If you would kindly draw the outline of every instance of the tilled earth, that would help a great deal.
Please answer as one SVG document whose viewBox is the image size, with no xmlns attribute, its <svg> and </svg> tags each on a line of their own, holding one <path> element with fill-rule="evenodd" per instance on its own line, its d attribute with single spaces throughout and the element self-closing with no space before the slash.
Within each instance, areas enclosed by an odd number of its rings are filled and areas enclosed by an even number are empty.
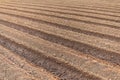
<svg viewBox="0 0 120 80">
<path fill-rule="evenodd" d="M 7 0 L 3 1 L 1 0 L 0 3 L 0 80 L 120 80 L 120 6 L 119 1 L 105 0 L 102 1 L 98 0 L 67 0 L 11 0 L 7 1 Z"/>
</svg>

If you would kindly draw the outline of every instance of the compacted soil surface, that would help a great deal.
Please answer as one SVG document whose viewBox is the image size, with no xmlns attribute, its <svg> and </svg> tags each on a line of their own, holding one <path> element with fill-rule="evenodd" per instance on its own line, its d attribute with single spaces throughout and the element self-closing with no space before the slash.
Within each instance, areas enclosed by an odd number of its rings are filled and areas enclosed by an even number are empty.
<svg viewBox="0 0 120 80">
<path fill-rule="evenodd" d="M 114 1 L 112 0 L 0 0 L 0 80 L 120 80 L 120 7 L 119 0 Z"/>
</svg>

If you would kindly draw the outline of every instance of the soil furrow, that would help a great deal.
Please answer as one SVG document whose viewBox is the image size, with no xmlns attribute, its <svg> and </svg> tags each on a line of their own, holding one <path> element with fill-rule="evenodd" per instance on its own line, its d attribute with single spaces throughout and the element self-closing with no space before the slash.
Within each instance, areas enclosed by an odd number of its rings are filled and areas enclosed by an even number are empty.
<svg viewBox="0 0 120 80">
<path fill-rule="evenodd" d="M 62 14 L 72 15 L 79 16 L 87 17 L 92 18 L 103 20 L 106 20 L 116 22 L 120 22 L 120 20 L 115 18 L 116 19 L 112 18 L 113 19 L 109 18 L 101 17 L 88 14 L 89 15 L 79 14 L 81 13 L 78 14 L 74 13 L 70 13 L 61 11 L 57 11 L 46 9 L 40 9 L 39 7 L 39 11 L 44 11 L 57 13 Z M 0 8 L 13 10 L 26 12 L 27 13 L 31 13 L 40 15 L 44 15 L 49 16 L 60 18 L 66 18 L 70 20 L 79 21 L 79 19 L 72 18 L 64 17 L 57 16 L 53 15 L 49 15 L 51 14 L 48 15 L 48 12 L 46 15 L 44 12 L 44 14 L 40 12 L 32 11 L 24 10 L 20 10 L 16 9 L 14 7 L 22 8 L 26 9 L 24 8 L 28 9 L 32 9 L 35 10 L 35 8 L 23 7 L 24 6 L 20 6 L 22 7 L 18 6 L 8 5 L 7 4 L 7 9 L 5 5 L 5 7 L 1 6 L 0 7 Z M 13 9 L 12 9 L 13 7 L 15 9 Z M 8 6 L 10 7 L 8 8 Z M 11 9 L 10 6 L 11 7 L 12 7 Z"/>
<path fill-rule="evenodd" d="M 116 29 L 119 29 L 120 27 L 119 27 L 119 23 L 109 22 L 109 21 L 102 21 L 102 20 L 93 19 L 92 21 L 91 20 L 93 18 L 81 17 L 81 20 L 78 21 L 83 22 L 83 23 L 93 24 L 94 25 L 95 24 L 95 25 L 100 25 L 106 27 L 116 28 Z M 13 13 L 17 13 L 17 14 L 14 14 L 14 17 L 15 15 L 20 16 L 20 15 L 18 15 L 18 14 L 31 15 L 30 17 L 23 16 L 24 17 L 31 19 L 31 17 L 33 17 L 32 19 L 37 16 L 39 19 L 33 19 L 37 21 L 42 21 L 42 20 L 40 20 L 42 18 L 46 20 L 46 18 L 49 18 L 51 16 L 47 17 L 47 16 L 42 15 L 40 16 L 40 14 L 39 15 L 34 16 L 35 14 L 32 14 L 32 13 L 26 13 L 24 11 L 22 12 L 22 11 L 17 12 L 17 11 L 12 10 L 12 14 L 11 13 L 5 13 L 7 10 L 5 9 L 6 11 L 4 12 L 4 11 L 2 11 L 0 13 L 9 14 L 9 15 L 13 15 Z M 63 19 L 64 22 L 64 19 L 70 20 L 71 18 L 62 17 L 62 18 L 60 18 L 60 19 Z M 11 10 L 8 10 L 9 12 L 11 12 Z M 53 17 L 51 18 L 53 22 Z M 112 25 L 110 23 L 113 23 L 114 25 Z M 97 21 L 101 21 L 101 22 L 97 22 Z M 58 19 L 59 19 L 59 18 L 56 19 L 56 18 L 55 19 L 57 20 Z M 47 20 L 48 21 L 48 19 Z M 55 23 L 55 21 L 54 22 Z M 1 10 L 2 10 L 2 9 Z M 21 16 L 22 17 L 22 16 Z M 97 20 L 97 21 L 96 21 Z M 45 21 L 44 21 L 45 22 Z M 59 21 L 60 22 L 60 21 Z M 95 22 L 94 22 L 95 21 Z M 57 23 L 58 24 L 58 23 Z"/>
<path fill-rule="evenodd" d="M 46 33 L 41 31 L 28 28 L 24 26 L 17 27 L 16 25 L 16 27 L 12 25 L 11 26 L 13 27 L 24 32 L 27 32 L 28 33 L 39 37 L 52 42 L 63 45 L 70 48 L 80 51 L 84 53 L 89 54 L 93 56 L 97 57 L 103 60 L 107 60 L 106 61 L 114 63 L 119 65 L 119 57 L 120 57 L 119 53 L 110 52 L 105 50 L 94 47 L 91 46 L 86 44 L 70 40 L 66 39 L 63 38 L 58 36 Z M 19 27 L 23 27 L 23 29 L 21 28 Z M 71 43 L 73 44 L 70 44 Z"/>
<path fill-rule="evenodd" d="M 16 43 L 23 44 L 25 46 L 30 48 L 30 47 L 34 46 L 34 50 L 41 52 L 45 53 L 43 54 L 49 56 L 51 55 L 52 57 L 55 56 L 53 57 L 58 57 L 61 59 L 59 60 L 64 59 L 64 62 L 68 61 L 66 62 L 69 63 L 75 66 L 79 69 L 82 68 L 85 72 L 87 69 L 87 72 L 92 73 L 94 73 L 94 75 L 99 76 L 103 78 L 110 79 L 117 79 L 119 80 L 120 76 L 119 77 L 119 73 L 114 72 L 117 70 L 113 70 L 112 66 L 110 70 L 110 68 L 104 69 L 108 66 L 100 64 L 96 63 L 98 62 L 94 63 L 96 62 L 89 60 L 88 61 L 84 60 L 83 55 L 82 56 L 83 59 L 81 60 L 80 56 L 74 55 L 72 54 L 75 53 L 73 54 L 77 53 L 72 51 L 71 53 L 71 50 L 64 48 L 64 50 L 67 50 L 64 52 L 62 52 L 63 48 L 63 46 L 56 45 L 52 43 L 44 41 L 41 41 L 39 38 L 37 42 L 36 39 L 38 39 L 34 37 L 27 34 L 25 35 L 27 36 L 23 35 L 21 36 L 18 34 L 24 34 L 21 32 L 17 31 L 13 29 L 7 29 L 7 28 L 6 26 L 6 30 L 1 33 L 1 35 L 5 35 L 4 36 L 9 38 L 11 41 L 15 41 Z M 99 68 L 100 71 L 97 71 L 96 73 L 95 69 L 96 69 Z M 109 75 L 113 75 L 111 74 L 116 74 L 115 76 L 117 77 L 114 77 L 114 75 L 110 77 Z M 30 45 L 29 41 L 28 40 L 32 41 L 32 44 Z M 104 70 L 107 70 L 107 73 L 104 72 Z M 24 39 L 20 38 L 24 36 Z M 20 52 L 23 50 L 19 49 Z M 12 36 L 8 36 L 11 35 L 11 32 L 12 34 Z M 56 51 L 57 48 L 57 50 L 59 49 L 59 51 Z M 88 65 L 89 65 L 89 67 L 85 66 Z M 39 43 L 38 41 L 40 41 L 40 45 Z M 12 30 L 10 31 L 9 31 L 7 30 Z M 6 34 L 6 35 L 4 34 L 5 32 Z M 16 36 L 16 38 L 13 37 Z M 27 42 L 27 43 L 24 42 L 28 41 Z M 47 46 L 51 46 L 49 47 L 47 47 Z M 61 51 L 60 48 L 61 48 L 62 48 Z M 67 52 L 70 51 L 70 53 Z M 103 71 L 104 73 L 104 74 L 102 73 Z M 13 31 L 12 33 L 11 31 L 12 31 Z M 42 46 L 41 44 L 42 42 Z M 11 46 L 10 44 L 9 46 Z M 46 46 L 45 48 L 44 46 L 45 46 Z M 68 57 L 69 55 L 69 59 Z M 84 61 L 84 65 L 83 63 Z M 91 63 L 91 67 L 90 65 Z M 93 69 L 92 67 L 93 65 Z M 99 67 L 97 67 L 98 65 Z M 112 72 L 111 70 L 112 68 Z M 25 39 L 26 38 L 26 41 Z M 33 39 L 35 40 L 32 40 Z M 44 48 L 41 48 L 42 47 Z M 36 49 L 37 48 L 39 49 Z M 42 50 L 44 51 L 41 51 Z M 112 73 L 109 73 L 110 72 Z"/>
<path fill-rule="evenodd" d="M 63 26 L 70 27 L 68 26 L 56 23 L 49 22 L 38 19 L 30 18 L 31 17 L 22 16 L 14 14 L 9 13 L 1 12 L 1 14 L 5 14 L 13 16 L 20 17 L 31 20 L 44 23 L 54 25 L 59 26 Z M 110 26 L 108 27 L 116 28 L 120 28 L 120 27 L 116 26 Z M 89 22 L 88 21 L 88 23 L 89 23 Z"/>
<path fill-rule="evenodd" d="M 24 5 L 24 7 L 30 8 L 28 9 L 41 10 L 41 7 L 43 7 L 44 9 L 42 9 L 42 10 L 51 11 L 52 9 L 55 9 L 55 11 L 59 11 L 59 10 L 62 10 L 63 11 L 64 10 L 63 14 L 64 13 L 66 14 L 69 13 L 73 15 L 79 15 L 80 12 L 84 12 L 84 13 L 92 13 L 92 14 L 104 15 L 109 17 L 113 17 L 114 18 L 115 17 L 116 18 L 116 17 L 120 17 L 119 14 L 111 14 L 111 13 L 109 14 L 109 13 L 105 13 L 105 12 L 102 13 L 102 12 L 98 12 L 98 11 L 89 11 L 89 10 L 79 9 L 80 10 L 72 9 L 70 8 L 70 9 L 69 8 L 61 8 L 61 7 L 42 6 L 41 4 L 40 7 L 30 7 L 30 6 Z M 3 5 L 7 5 L 7 6 L 14 6 L 9 4 L 3 4 Z M 22 6 L 23 7 L 23 5 L 19 5 L 19 6 Z M 16 5 L 14 5 L 15 7 Z M 71 12 L 69 12 L 70 10 Z M 49 9 L 51 9 L 49 10 Z M 58 10 L 58 9 L 60 9 Z M 75 11 L 73 12 L 73 11 Z M 17 6 L 18 6 L 18 5 Z M 67 10 L 67 11 L 66 11 Z"/>
<path fill-rule="evenodd" d="M 84 39 L 84 37 L 80 37 L 80 38 L 74 35 L 79 35 L 80 36 L 81 35 L 82 36 L 83 34 L 78 34 L 79 33 L 71 32 L 71 31 L 67 31 L 63 29 L 54 28 L 52 29 L 52 25 L 50 26 L 45 24 L 40 24 L 35 22 L 31 22 L 29 23 L 29 21 L 28 22 L 26 21 L 26 23 L 24 23 L 24 21 L 22 20 L 23 22 L 19 21 L 19 23 L 25 24 L 24 25 L 27 25 L 29 28 L 30 26 L 28 26 L 28 25 L 31 25 L 32 28 L 34 28 L 34 29 L 39 29 L 40 31 L 44 31 L 50 33 L 50 34 L 55 34 L 53 33 L 55 30 L 58 31 L 56 35 L 63 36 L 65 33 L 70 33 L 71 35 L 66 36 L 67 38 L 70 38 L 71 37 L 71 39 L 74 39 L 74 38 L 72 38 L 72 37 L 74 37 L 77 39 L 79 38 L 79 40 L 77 40 L 78 41 L 81 39 L 81 40 Z M 103 44 L 106 45 L 106 48 L 108 44 L 104 44 L 104 42 L 108 41 L 108 42 L 113 42 L 114 41 L 106 40 L 106 39 L 102 39 L 102 40 L 104 40 L 103 42 L 100 42 L 100 44 Z M 86 35 L 83 36 L 90 37 L 90 38 L 97 38 L 97 37 L 93 37 L 92 35 L 91 37 Z M 117 48 L 114 50 L 115 52 L 120 50 L 117 50 Z M 101 40 L 101 38 L 99 38 L 97 40 Z M 46 28 L 42 26 L 46 26 Z M 118 44 L 115 42 L 115 44 Z M 112 48 L 112 47 L 109 47 L 109 48 Z M 37 26 L 38 24 L 39 26 Z M 34 27 L 32 27 L 33 25 Z M 62 33 L 60 31 L 62 31 Z M 65 33 L 63 31 L 65 31 Z M 112 46 L 112 44 L 110 44 Z M 98 45 L 100 47 L 100 45 Z M 19 20 L 19 18 L 18 19 Z M 34 24 L 36 24 L 34 25 Z M 68 37 L 68 36 L 70 36 Z M 116 46 L 114 45 L 114 46 Z M 21 20 L 21 19 L 20 20 Z M 16 21 L 15 21 L 16 22 Z M 17 21 L 18 22 L 18 21 Z M 29 23 L 29 24 L 28 23 Z M 21 24 L 20 24 L 21 25 Z M 35 26 L 36 25 L 36 26 Z M 55 32 L 56 33 L 56 32 Z M 60 35 L 59 34 L 60 34 Z M 76 41 L 76 40 L 75 40 Z M 91 42 L 91 41 L 90 42 Z M 96 41 L 95 41 L 96 42 Z M 98 43 L 97 43 L 98 44 Z M 92 44 L 93 45 L 93 44 Z M 105 47 L 104 47 L 105 48 Z M 113 50 L 113 49 L 112 49 Z M 116 51 L 115 51 L 116 50 Z"/>
<path fill-rule="evenodd" d="M 82 8 L 83 9 L 92 10 L 105 12 L 116 13 L 120 13 L 120 11 L 114 11 L 110 9 L 111 10 L 102 9 L 104 8 L 100 9 L 96 8 L 92 8 L 84 6 L 85 7 L 81 6 L 77 7 L 75 6 L 63 6 L 55 5 L 53 6 L 64 7 L 68 8 L 69 7 L 69 8 L 78 9 Z"/>
<path fill-rule="evenodd" d="M 3 80 L 120 80 L 120 22 L 120 12 L 119 1 L 105 0 L 102 1 L 98 0 L 67 0 L 33 0 L 1 0 L 0 3 L 0 79 Z"/>
<path fill-rule="evenodd" d="M 90 30 L 89 27 L 88 28 L 89 30 L 86 30 L 86 29 L 80 27 L 80 28 L 77 28 L 77 27 L 71 27 L 71 26 L 61 25 L 62 24 L 52 23 L 52 22 L 40 21 L 39 19 L 38 22 L 46 23 L 45 24 L 52 25 L 54 27 L 54 26 L 60 28 L 68 30 L 75 31 L 75 32 L 83 33 L 89 35 L 97 36 L 102 38 L 106 38 L 106 39 L 115 40 L 115 41 L 120 41 L 119 39 L 119 33 L 116 34 L 117 33 L 113 34 L 113 32 L 108 32 L 106 33 L 106 32 L 103 32 L 103 29 L 102 32 L 99 31 L 101 29 L 99 28 L 99 30 L 98 30 L 97 31 L 95 30 L 95 31 L 89 31 Z M 12 16 L 15 16 L 18 17 L 18 16 L 24 18 L 23 16 L 20 16 L 20 15 L 12 15 Z M 36 21 L 36 19 L 28 18 L 27 19 L 29 19 L 29 20 L 32 19 L 32 22 L 34 20 Z M 113 31 L 118 32 L 117 30 L 112 29 Z M 107 28 L 103 28 L 104 30 L 107 30 Z M 111 29 L 108 28 L 108 31 L 111 30 Z M 97 27 L 97 26 L 95 26 L 92 28 L 91 29 L 93 29 L 94 27 Z M 3 18 L 3 20 L 6 20 Z M 11 16 L 11 14 L 9 14 Z M 8 15 L 8 14 L 7 14 Z M 4 16 L 4 15 L 3 15 Z M 1 17 L 2 18 L 2 17 Z M 11 17 L 12 18 L 12 17 Z M 26 18 L 26 17 L 25 17 Z M 101 28 L 102 29 L 102 28 Z M 118 36 L 117 36 L 118 35 Z"/>
<path fill-rule="evenodd" d="M 65 63 L 50 57 L 43 55 L 43 53 L 40 53 L 31 49 L 27 48 L 24 47 L 24 45 L 18 44 L 12 41 L 11 41 L 8 39 L 2 36 L 0 36 L 0 44 L 5 47 L 9 49 L 19 55 L 25 58 L 36 65 L 44 68 L 48 71 L 59 77 L 63 80 L 74 80 L 72 79 L 79 80 L 86 79 L 93 80 L 97 80 L 95 79 L 100 80 L 101 80 L 101 79 L 89 74 L 82 71 L 78 70 L 75 68 Z M 18 50 L 21 49 L 21 52 Z"/>
<path fill-rule="evenodd" d="M 13 62 L 11 63 L 17 66 L 17 67 L 23 69 L 24 70 L 31 75 L 35 77 L 39 80 L 60 80 L 57 78 L 58 79 L 54 78 L 57 76 L 54 76 L 43 69 L 44 68 L 39 67 L 39 68 L 34 65 L 33 66 L 30 62 L 29 64 L 29 60 L 28 62 L 22 57 L 21 57 L 15 53 L 14 53 L 7 49 L 2 46 L 0 46 L 0 54 L 1 54 L 7 59 L 11 62 Z"/>
<path fill-rule="evenodd" d="M 71 28 L 67 27 L 63 26 L 64 27 L 57 27 L 59 28 L 68 30 L 76 32 L 85 34 L 95 36 L 102 38 L 103 38 L 115 41 L 120 42 L 120 37 L 111 36 L 109 35 L 101 34 L 97 33 L 84 30 L 73 28 L 69 27 Z M 2 24 L 9 27 L 22 31 L 30 34 L 38 36 L 33 32 L 39 32 L 39 30 L 32 29 L 27 27 L 28 26 L 24 26 L 14 23 L 3 20 L 0 20 L 0 24 Z M 28 31 L 29 31 L 29 32 L 28 33 Z"/>
<path fill-rule="evenodd" d="M 3 80 L 13 80 L 13 78 L 19 80 L 39 80 L 41 79 L 37 79 L 33 77 L 33 76 L 29 74 L 24 70 L 22 70 L 22 69 L 18 67 L 9 60 L 5 58 L 7 57 L 4 57 L 0 52 L 0 79 Z"/>
<path fill-rule="evenodd" d="M 50 6 L 51 8 L 51 6 L 55 7 L 66 8 L 76 9 L 80 9 L 80 8 L 92 10 L 99 11 L 107 12 L 114 13 L 120 13 L 118 10 L 120 10 L 120 9 L 113 8 L 115 9 L 112 8 L 114 7 L 110 8 L 106 7 L 108 8 L 105 7 L 105 8 L 101 6 L 93 6 L 81 4 L 78 5 L 80 6 L 69 6 L 71 5 L 67 6 L 69 5 L 64 6 L 66 5 L 62 6 L 64 5 L 54 4 L 40 4 L 42 5 L 38 4 L 40 5 L 31 4 L 21 3 L 23 4 L 15 3 L 7 3 L 10 4 L 15 5 L 13 4 L 23 5 L 32 6 L 41 7 L 41 5 L 46 6 Z M 100 8 L 101 7 L 103 8 Z"/>
</svg>

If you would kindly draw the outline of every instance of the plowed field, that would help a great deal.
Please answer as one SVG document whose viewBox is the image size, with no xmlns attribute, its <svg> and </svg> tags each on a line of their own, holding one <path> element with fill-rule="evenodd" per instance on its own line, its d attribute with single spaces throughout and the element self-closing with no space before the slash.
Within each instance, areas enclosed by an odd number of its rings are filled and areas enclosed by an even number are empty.
<svg viewBox="0 0 120 80">
<path fill-rule="evenodd" d="M 83 0 L 85 1 L 79 0 L 41 0 L 11 0 L 7 1 L 2 0 L 4 1 L 0 1 L 0 80 L 120 80 L 120 6 L 119 1 L 105 0 L 102 1 L 98 0 Z"/>
</svg>

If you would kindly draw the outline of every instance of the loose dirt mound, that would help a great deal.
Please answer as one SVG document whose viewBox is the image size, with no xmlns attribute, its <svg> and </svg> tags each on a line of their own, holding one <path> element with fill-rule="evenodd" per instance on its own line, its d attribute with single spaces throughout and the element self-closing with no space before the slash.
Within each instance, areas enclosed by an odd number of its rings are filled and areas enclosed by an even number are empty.
<svg viewBox="0 0 120 80">
<path fill-rule="evenodd" d="M 12 0 L 10 1 L 1 1 L 0 6 L 0 80 L 120 80 L 120 22 L 120 7 L 116 2 L 112 3 L 104 0 L 104 1 L 95 0 L 91 2 L 88 0 L 83 0 L 85 1 L 79 0 L 74 1 L 72 0 L 68 1 L 48 0 L 43 1 L 39 0 L 33 1 L 35 0 Z"/>
</svg>

